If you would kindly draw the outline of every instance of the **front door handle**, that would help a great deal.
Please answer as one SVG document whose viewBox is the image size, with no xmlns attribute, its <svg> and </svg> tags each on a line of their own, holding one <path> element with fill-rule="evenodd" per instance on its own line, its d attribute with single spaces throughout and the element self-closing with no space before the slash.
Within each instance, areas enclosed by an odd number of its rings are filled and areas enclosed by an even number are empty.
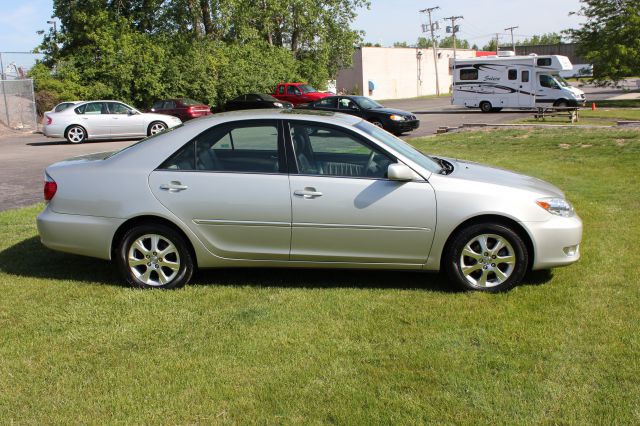
<svg viewBox="0 0 640 426">
<path fill-rule="evenodd" d="M 294 195 L 298 196 L 303 197 L 306 199 L 311 199 L 322 196 L 323 194 L 322 192 L 316 191 L 316 189 L 312 187 L 306 187 L 302 190 L 296 190 L 294 191 Z"/>
<path fill-rule="evenodd" d="M 180 184 L 182 183 L 178 181 L 171 181 L 170 184 L 164 184 L 160 185 L 160 190 L 165 190 L 171 192 L 179 192 L 188 189 L 188 186 Z"/>
</svg>

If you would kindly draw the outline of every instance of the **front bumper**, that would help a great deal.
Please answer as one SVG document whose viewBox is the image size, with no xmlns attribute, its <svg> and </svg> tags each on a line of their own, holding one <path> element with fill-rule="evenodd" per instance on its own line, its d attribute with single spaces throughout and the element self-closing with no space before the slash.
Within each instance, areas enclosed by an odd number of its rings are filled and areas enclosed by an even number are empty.
<svg viewBox="0 0 640 426">
<path fill-rule="evenodd" d="M 567 266 L 579 260 L 580 256 L 580 244 L 582 240 L 583 225 L 581 219 L 576 215 L 569 218 L 554 216 L 549 220 L 545 222 L 525 222 L 521 224 L 526 227 L 532 238 L 535 254 L 532 267 L 533 270 L 547 269 L 555 267 Z"/>
<path fill-rule="evenodd" d="M 41 241 L 48 248 L 59 251 L 104 259 L 111 259 L 111 243 L 117 229 L 125 221 L 121 219 L 56 213 L 48 205 L 37 217 L 37 226 Z"/>
<path fill-rule="evenodd" d="M 394 133 L 407 132 L 412 131 L 420 127 L 420 121 L 416 119 L 414 120 L 401 121 L 397 121 L 389 120 L 388 126 L 390 131 Z"/>
</svg>

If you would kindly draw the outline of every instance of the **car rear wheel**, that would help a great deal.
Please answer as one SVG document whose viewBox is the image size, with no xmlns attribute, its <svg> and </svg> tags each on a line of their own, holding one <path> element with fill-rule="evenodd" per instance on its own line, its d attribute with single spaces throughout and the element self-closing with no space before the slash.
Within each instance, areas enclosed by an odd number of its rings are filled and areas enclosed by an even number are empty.
<svg viewBox="0 0 640 426">
<path fill-rule="evenodd" d="M 463 229 L 456 234 L 448 245 L 443 256 L 444 262 L 444 269 L 449 278 L 463 289 L 488 292 L 498 292 L 507 290 L 520 283 L 526 273 L 528 262 L 528 252 L 525 244 L 518 234 L 508 227 L 500 224 L 492 223 L 485 223 L 472 225 Z"/>
<path fill-rule="evenodd" d="M 127 283 L 133 287 L 140 288 L 151 288 L 172 289 L 184 286 L 192 276 L 194 267 L 192 255 L 184 238 L 179 233 L 162 224 L 136 226 L 125 233 L 117 249 L 116 261 L 121 274 Z"/>
<path fill-rule="evenodd" d="M 487 101 L 482 101 L 479 106 L 482 112 L 487 113 L 491 112 L 493 108 L 491 103 Z"/>
<path fill-rule="evenodd" d="M 65 134 L 65 137 L 69 143 L 78 144 L 83 142 L 86 140 L 87 136 L 86 130 L 82 126 L 76 125 L 68 128 Z"/>
<path fill-rule="evenodd" d="M 167 129 L 167 125 L 165 123 L 158 121 L 151 123 L 148 128 L 148 135 L 154 135 L 163 131 Z"/>
</svg>

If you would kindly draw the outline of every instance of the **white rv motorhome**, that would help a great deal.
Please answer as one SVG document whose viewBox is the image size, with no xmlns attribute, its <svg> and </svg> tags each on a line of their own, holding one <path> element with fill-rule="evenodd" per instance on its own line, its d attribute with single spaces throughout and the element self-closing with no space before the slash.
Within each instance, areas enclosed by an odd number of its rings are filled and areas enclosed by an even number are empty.
<svg viewBox="0 0 640 426">
<path fill-rule="evenodd" d="M 559 71 L 572 70 L 572 64 L 567 57 L 558 55 L 540 56 L 535 55 L 525 56 L 515 56 L 492 56 L 456 60 L 453 64 L 453 87 L 451 103 L 455 105 L 463 105 L 470 108 L 478 107 L 484 112 L 498 111 L 505 107 L 526 109 L 541 107 L 566 107 L 584 104 L 586 100 L 583 91 L 572 87 L 559 75 Z"/>
</svg>

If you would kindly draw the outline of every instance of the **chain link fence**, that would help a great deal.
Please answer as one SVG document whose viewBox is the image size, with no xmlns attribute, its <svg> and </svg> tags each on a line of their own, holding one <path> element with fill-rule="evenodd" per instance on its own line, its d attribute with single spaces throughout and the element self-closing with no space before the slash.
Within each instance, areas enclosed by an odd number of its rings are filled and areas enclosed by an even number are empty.
<svg viewBox="0 0 640 426">
<path fill-rule="evenodd" d="M 34 95 L 33 80 L 29 79 L 20 79 L 16 80 L 0 80 L 0 123 L 14 130 L 25 131 L 37 131 L 37 115 Z"/>
</svg>

